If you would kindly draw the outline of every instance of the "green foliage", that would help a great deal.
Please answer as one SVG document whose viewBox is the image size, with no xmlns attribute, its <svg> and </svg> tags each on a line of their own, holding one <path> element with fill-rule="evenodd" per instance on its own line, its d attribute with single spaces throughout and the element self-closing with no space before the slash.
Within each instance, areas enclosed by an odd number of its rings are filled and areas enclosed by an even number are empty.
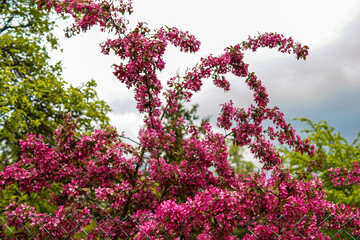
<svg viewBox="0 0 360 240">
<path fill-rule="evenodd" d="M 306 171 L 310 174 L 315 174 L 322 178 L 324 182 L 324 189 L 327 194 L 327 199 L 338 203 L 351 204 L 360 207 L 360 186 L 353 185 L 340 187 L 334 187 L 329 176 L 327 169 L 340 167 L 352 168 L 353 162 L 359 162 L 360 158 L 360 132 L 352 144 L 349 144 L 345 138 L 343 138 L 339 132 L 335 132 L 335 128 L 328 125 L 326 121 L 321 121 L 318 123 L 314 123 L 310 120 L 305 118 L 297 119 L 296 120 L 307 123 L 310 129 L 302 131 L 308 134 L 308 139 L 311 144 L 315 144 L 322 159 L 320 168 L 316 170 L 308 165 L 313 161 L 309 157 L 289 150 L 289 149 L 282 147 L 280 151 L 284 153 L 284 158 L 287 164 L 289 165 L 291 173 L 298 173 L 299 176 Z"/>
<path fill-rule="evenodd" d="M 229 159 L 237 174 L 242 175 L 248 176 L 255 171 L 256 167 L 252 162 L 243 160 L 244 157 L 243 154 L 244 149 L 241 148 L 237 146 L 237 145 L 230 142 L 227 142 L 228 147 L 229 151 Z"/>
<path fill-rule="evenodd" d="M 11 203 L 15 202 L 20 203 L 26 203 L 34 207 L 37 211 L 47 213 L 51 213 L 56 207 L 51 200 L 54 193 L 58 193 L 62 189 L 62 185 L 58 183 L 53 183 L 51 187 L 47 189 L 43 189 L 43 191 L 39 191 L 39 193 L 31 192 L 33 193 L 28 193 L 21 191 L 17 185 L 13 185 L 9 186 L 5 189 L 0 191 L 0 214 L 4 212 L 6 207 L 8 207 Z"/>
<path fill-rule="evenodd" d="M 164 130 L 168 133 L 172 130 L 175 134 L 176 138 L 173 144 L 180 150 L 176 153 L 169 150 L 164 149 L 162 154 L 164 159 L 169 163 L 176 162 L 180 162 L 182 158 L 182 149 L 184 138 L 188 131 L 189 125 L 194 124 L 192 123 L 200 118 L 197 114 L 198 104 L 192 105 L 190 109 L 184 106 L 182 102 L 184 100 L 180 98 L 180 100 L 177 106 L 177 111 L 173 113 L 168 112 L 166 108 L 167 107 L 163 108 L 163 113 L 162 117 L 164 124 Z M 187 123 L 187 125 L 182 124 L 178 119 L 183 118 Z M 177 71 L 177 81 L 182 81 L 179 74 Z M 204 122 L 209 119 L 203 119 Z"/>
<path fill-rule="evenodd" d="M 200 117 L 196 115 L 198 105 L 192 105 L 191 109 L 187 109 L 183 104 L 178 104 L 178 110 L 174 114 L 170 114 L 164 110 L 164 115 L 163 117 L 165 121 L 164 122 L 165 131 L 167 132 L 174 131 L 176 138 L 173 144 L 181 150 L 177 152 L 173 152 L 169 150 L 164 149 L 164 159 L 169 163 L 174 162 L 180 162 L 182 158 L 182 148 L 185 135 L 186 136 L 189 126 L 179 123 L 179 118 L 182 117 L 186 120 L 187 123 L 192 123 Z"/>
<path fill-rule="evenodd" d="M 48 35 L 51 35 L 50 31 L 53 29 L 55 22 L 51 21 L 48 13 L 43 11 L 38 11 L 35 4 L 31 1 L 23 0 L 4 0 L 0 2 L 0 12 L 1 16 L 0 23 L 0 34 L 9 33 L 19 36 L 22 35 L 26 37 L 33 36 L 38 36 L 45 33 Z"/>
<path fill-rule="evenodd" d="M 46 49 L 46 45 L 54 49 L 58 47 L 57 40 L 51 33 L 55 23 L 50 20 L 48 12 L 38 11 L 35 4 L 28 1 L 20 0 L 16 1 L 10 0 L 0 1 L 0 126 L 0 169 L 18 160 L 20 155 L 19 140 L 24 138 L 29 133 L 40 134 L 48 144 L 53 145 L 52 133 L 62 121 L 63 114 L 71 112 L 74 118 L 78 118 L 79 126 L 83 133 L 93 130 L 97 126 L 104 127 L 108 125 L 109 120 L 106 115 L 110 110 L 104 101 L 99 100 L 95 91 L 96 83 L 92 80 L 79 87 L 68 86 L 60 76 L 62 70 L 60 63 L 54 64 L 49 63 L 50 59 Z"/>
</svg>

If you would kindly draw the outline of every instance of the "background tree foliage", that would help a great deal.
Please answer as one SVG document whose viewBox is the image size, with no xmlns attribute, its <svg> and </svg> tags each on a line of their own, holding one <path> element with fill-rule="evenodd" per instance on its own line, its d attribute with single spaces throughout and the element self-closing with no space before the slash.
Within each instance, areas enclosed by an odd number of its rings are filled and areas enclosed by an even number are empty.
<svg viewBox="0 0 360 240">
<path fill-rule="evenodd" d="M 243 155 L 244 149 L 239 147 L 235 144 L 228 142 L 229 155 L 229 159 L 237 174 L 242 175 L 248 176 L 256 170 L 256 167 L 253 162 L 247 161 L 244 160 L 244 156 Z"/>
<path fill-rule="evenodd" d="M 24 138 L 26 134 L 31 132 L 37 135 L 41 134 L 48 144 L 53 145 L 52 133 L 62 121 L 63 114 L 71 112 L 78 121 L 80 129 L 84 132 L 93 130 L 95 126 L 106 127 L 109 121 L 106 115 L 110 110 L 109 106 L 103 101 L 99 100 L 95 90 L 96 84 L 93 80 L 86 83 L 79 87 L 69 86 L 60 76 L 62 70 L 60 63 L 51 64 L 47 49 L 54 50 L 58 48 L 57 40 L 52 33 L 55 23 L 46 11 L 37 11 L 35 3 L 25 0 L 2 0 L 0 4 L 0 105 L 0 169 L 18 160 L 20 155 L 19 140 Z"/>
<path fill-rule="evenodd" d="M 306 123 L 311 128 L 302 132 L 306 133 L 310 143 L 315 144 L 317 148 L 322 156 L 322 160 L 320 168 L 317 171 L 311 168 L 310 173 L 318 175 L 324 180 L 324 189 L 327 194 L 327 199 L 338 203 L 351 204 L 360 207 L 360 186 L 356 185 L 351 185 L 339 187 L 335 187 L 333 183 L 331 183 L 327 169 L 334 168 L 343 168 L 341 167 L 351 168 L 353 163 L 360 160 L 360 132 L 355 140 L 350 145 L 346 139 L 342 137 L 340 132 L 335 132 L 335 128 L 328 125 L 327 121 L 321 121 L 318 123 L 314 123 L 310 120 L 305 118 L 295 119 Z M 308 168 L 308 164 L 310 161 L 309 157 L 290 150 L 284 147 L 280 149 L 284 153 L 284 157 L 292 173 L 302 174 Z"/>
<path fill-rule="evenodd" d="M 62 70 L 60 63 L 51 64 L 47 50 L 55 50 L 59 48 L 56 37 L 51 33 L 56 23 L 50 19 L 48 11 L 38 11 L 35 4 L 25 0 L 1 0 L 0 5 L 0 141 L 0 170 L 18 160 L 20 155 L 19 140 L 25 138 L 26 134 L 33 133 L 37 135 L 41 134 L 46 143 L 50 145 L 54 144 L 52 133 L 63 121 L 63 115 L 71 112 L 74 118 L 78 118 L 78 124 L 82 133 L 90 132 L 96 127 L 104 127 L 109 125 L 107 114 L 110 110 L 109 106 L 103 101 L 99 99 L 95 90 L 96 83 L 93 79 L 79 87 L 68 85 L 60 76 Z M 51 196 L 52 192 L 57 191 L 58 185 L 54 184 L 50 190 L 39 193 L 24 194 L 16 185 L 12 185 L 5 189 L 0 191 L 0 213 L 13 201 L 25 202 L 30 203 L 39 210 L 45 212 L 51 212 L 54 207 L 49 204 L 48 200 Z"/>
</svg>

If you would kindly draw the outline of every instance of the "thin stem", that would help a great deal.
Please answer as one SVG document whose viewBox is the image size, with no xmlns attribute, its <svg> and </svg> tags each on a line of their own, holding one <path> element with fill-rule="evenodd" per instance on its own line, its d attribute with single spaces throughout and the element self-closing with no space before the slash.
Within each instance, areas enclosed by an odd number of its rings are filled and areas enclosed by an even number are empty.
<svg viewBox="0 0 360 240">
<path fill-rule="evenodd" d="M 138 145 L 140 145 L 140 143 L 139 143 L 134 140 L 128 137 L 122 136 L 120 137 L 128 140 Z"/>
</svg>

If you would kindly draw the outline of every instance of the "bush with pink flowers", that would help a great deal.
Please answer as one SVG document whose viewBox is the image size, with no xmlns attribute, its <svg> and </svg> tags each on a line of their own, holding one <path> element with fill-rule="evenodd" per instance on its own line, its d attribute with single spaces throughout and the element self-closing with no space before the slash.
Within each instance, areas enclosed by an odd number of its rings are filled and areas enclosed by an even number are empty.
<svg viewBox="0 0 360 240">
<path fill-rule="evenodd" d="M 326 200 L 321 181 L 317 176 L 294 176 L 283 166 L 281 156 L 274 146 L 276 142 L 290 146 L 293 150 L 311 156 L 313 167 L 320 160 L 315 148 L 300 138 L 285 120 L 284 115 L 278 108 L 268 108 L 269 98 L 265 87 L 253 72 L 249 72 L 243 57 L 246 50 L 255 51 L 259 48 L 275 48 L 282 53 L 294 54 L 297 59 L 305 59 L 308 54 L 308 47 L 276 33 L 264 33 L 228 48 L 219 56 L 210 55 L 203 58 L 181 78 L 173 77 L 164 85 L 158 77 L 158 72 L 165 68 L 163 57 L 167 46 L 171 44 L 185 52 L 191 53 L 199 50 L 200 42 L 191 34 L 173 27 L 162 27 L 152 32 L 145 23 L 139 22 L 132 30 L 123 16 L 132 12 L 131 2 L 104 0 L 81 0 L 49 1 L 36 1 L 40 8 L 55 9 L 58 14 L 69 15 L 75 19 L 74 24 L 66 30 L 68 37 L 97 25 L 104 31 L 112 31 L 116 37 L 104 41 L 101 45 L 103 54 L 115 53 L 121 61 L 115 66 L 114 75 L 129 88 L 133 89 L 138 111 L 143 115 L 144 126 L 139 132 L 137 144 L 131 145 L 126 142 L 124 136 L 118 134 L 112 129 L 103 129 L 80 137 L 76 136 L 76 121 L 65 115 L 65 123 L 54 134 L 58 144 L 53 148 L 47 146 L 40 136 L 29 135 L 21 143 L 22 156 L 19 162 L 4 169 L 0 174 L 0 189 L 15 187 L 29 194 L 52 190 L 48 203 L 56 208 L 52 218 L 25 203 L 20 203 L 15 200 L 4 211 L 10 219 L 9 226 L 23 227 L 20 220 L 24 218 L 32 219 L 31 226 L 40 226 L 39 237 L 48 236 L 49 232 L 56 238 L 63 237 L 59 224 L 60 220 L 69 215 L 75 218 L 84 218 L 80 225 L 84 228 L 88 227 L 93 219 L 104 219 L 97 224 L 113 239 L 124 239 L 128 237 L 136 239 L 165 239 L 164 232 L 175 239 L 235 239 L 234 232 L 237 226 L 245 224 L 259 215 L 264 220 L 254 222 L 251 228 L 252 233 L 245 234 L 244 239 L 255 239 L 256 234 L 262 235 L 261 239 L 274 239 L 281 235 L 291 240 L 306 236 L 312 239 L 329 239 L 318 229 L 318 222 L 332 214 L 332 221 L 322 226 L 326 229 L 340 229 L 343 219 L 359 218 L 359 209 L 349 206 L 337 205 Z M 164 114 L 175 114 L 180 103 L 191 101 L 194 94 L 200 91 L 204 81 L 211 79 L 216 87 L 228 92 L 232 86 L 226 77 L 231 73 L 240 80 L 244 78 L 247 85 L 253 93 L 254 104 L 247 108 L 236 107 L 233 102 L 224 103 L 217 119 L 217 127 L 224 130 L 224 134 L 218 133 L 208 120 L 198 124 L 188 122 L 181 117 L 166 124 L 186 130 L 180 141 L 173 130 L 165 126 Z M 229 139 L 241 147 L 246 146 L 263 165 L 262 169 L 247 177 L 236 174 L 229 162 L 225 139 Z M 359 169 L 357 163 L 352 170 L 340 169 L 330 170 L 336 184 L 359 184 Z M 289 219 L 280 226 L 269 224 L 265 219 Z M 359 221 L 353 221 L 352 234 L 359 234 Z M 100 230 L 94 228 L 88 238 L 95 239 Z M 265 128 L 264 121 L 271 121 L 273 126 Z M 62 229 L 73 229 L 70 221 Z"/>
</svg>

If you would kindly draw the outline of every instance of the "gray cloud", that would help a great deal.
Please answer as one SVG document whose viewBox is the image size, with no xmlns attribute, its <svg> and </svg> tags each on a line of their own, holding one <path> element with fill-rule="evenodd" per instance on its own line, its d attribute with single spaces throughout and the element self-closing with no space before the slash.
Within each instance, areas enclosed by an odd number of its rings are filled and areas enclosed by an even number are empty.
<svg viewBox="0 0 360 240">
<path fill-rule="evenodd" d="M 349 140 L 354 139 L 360 129 L 360 39 L 360 13 L 349 26 L 345 28 L 342 34 L 338 39 L 323 47 L 311 52 L 307 61 L 301 64 L 297 64 L 290 61 L 279 61 L 270 64 L 274 70 L 270 72 L 269 68 L 263 70 L 264 79 L 281 79 L 279 85 L 289 85 L 289 92 L 283 93 L 281 87 L 278 90 L 269 83 L 269 92 L 271 92 L 275 102 L 283 106 L 284 112 L 290 117 L 300 117 L 305 116 L 315 121 L 326 120 L 338 130 Z"/>
</svg>

